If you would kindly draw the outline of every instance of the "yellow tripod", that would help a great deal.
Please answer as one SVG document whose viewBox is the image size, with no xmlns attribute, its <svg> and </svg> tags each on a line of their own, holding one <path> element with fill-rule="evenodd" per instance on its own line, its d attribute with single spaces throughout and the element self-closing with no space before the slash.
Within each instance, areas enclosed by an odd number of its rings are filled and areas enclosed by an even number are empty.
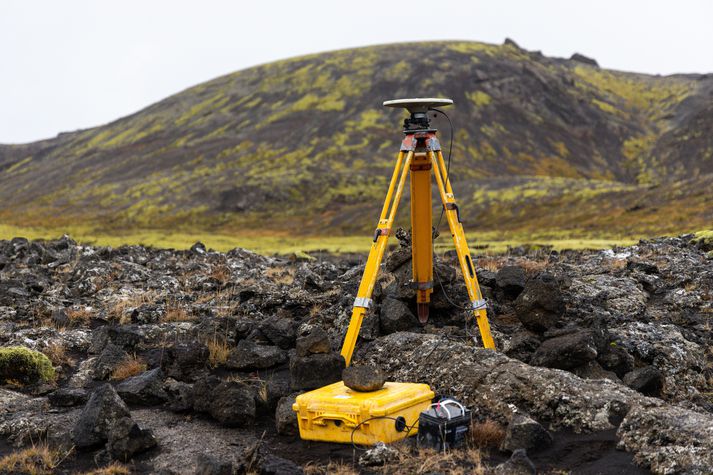
<svg viewBox="0 0 713 475">
<path fill-rule="evenodd" d="M 433 288 L 433 267 L 431 173 L 435 176 L 446 218 L 448 222 L 473 311 L 477 321 L 484 347 L 495 349 L 486 313 L 486 303 L 482 296 L 477 279 L 474 265 L 466 239 L 441 149 L 435 129 L 431 129 L 427 112 L 435 107 L 451 105 L 454 101 L 447 99 L 418 98 L 386 101 L 383 106 L 404 108 L 408 110 L 411 116 L 404 121 L 404 137 L 375 233 L 366 265 L 354 303 L 351 319 L 341 353 L 349 366 L 363 319 L 372 302 L 371 298 L 388 240 L 405 186 L 406 178 L 410 172 L 412 245 L 412 285 L 416 291 L 419 320 L 423 323 L 427 322 L 430 298 Z"/>
</svg>

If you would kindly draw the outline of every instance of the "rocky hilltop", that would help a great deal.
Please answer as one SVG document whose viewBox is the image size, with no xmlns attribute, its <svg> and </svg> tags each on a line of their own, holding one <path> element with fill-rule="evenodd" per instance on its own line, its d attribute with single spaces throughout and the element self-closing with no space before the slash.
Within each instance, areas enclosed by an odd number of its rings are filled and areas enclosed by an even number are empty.
<svg viewBox="0 0 713 475">
<path fill-rule="evenodd" d="M 363 265 L 362 257 L 316 255 L 313 259 L 263 257 L 240 249 L 216 253 L 197 243 L 187 252 L 130 246 L 115 248 L 82 246 L 67 237 L 54 241 L 0 240 L 0 456 L 0 473 L 22 473 L 18 464 L 29 464 L 39 473 L 78 473 L 109 466 L 117 473 L 368 473 L 404 473 L 428 466 L 433 472 L 520 473 L 573 471 L 577 473 L 710 473 L 713 469 L 713 363 L 711 327 L 713 312 L 713 242 L 690 235 L 642 241 L 634 246 L 604 251 L 555 251 L 514 249 L 507 255 L 477 259 L 478 274 L 488 303 L 497 352 L 481 349 L 472 318 L 458 307 L 467 303 L 452 254 L 436 258 L 437 278 L 429 324 L 422 328 L 414 315 L 413 291 L 407 286 L 411 257 L 406 232 L 401 246 L 388 255 L 374 295 L 376 303 L 364 323 L 353 364 L 378 366 L 392 380 L 428 383 L 439 394 L 453 395 L 471 407 L 474 417 L 468 447 L 442 457 L 424 453 L 408 443 L 361 452 L 346 446 L 299 441 L 291 405 L 297 393 L 340 379 L 344 363 L 338 353 Z"/>
<path fill-rule="evenodd" d="M 502 45 L 467 42 L 437 42 L 385 45 L 316 54 L 267 64 L 225 75 L 172 96 L 134 114 L 96 128 L 65 133 L 54 138 L 30 144 L 0 146 L 0 218 L 7 224 L 63 230 L 79 223 L 109 234 L 138 228 L 208 230 L 230 233 L 276 233 L 288 231 L 316 235 L 328 225 L 332 233 L 352 234 L 372 231 L 401 137 L 402 112 L 380 107 L 385 98 L 449 96 L 456 106 L 448 109 L 454 124 L 453 182 L 469 230 L 557 234 L 647 236 L 696 231 L 713 223 L 713 137 L 713 77 L 709 75 L 652 76 L 603 69 L 579 54 L 568 60 L 543 56 L 509 41 Z M 449 124 L 441 118 L 433 120 L 448 144 Z"/>
</svg>

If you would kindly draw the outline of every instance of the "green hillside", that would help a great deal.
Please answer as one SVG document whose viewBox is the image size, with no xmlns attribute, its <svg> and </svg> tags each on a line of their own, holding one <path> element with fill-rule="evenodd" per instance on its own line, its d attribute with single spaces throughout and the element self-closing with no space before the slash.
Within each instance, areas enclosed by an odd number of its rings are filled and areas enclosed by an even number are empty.
<svg viewBox="0 0 713 475">
<path fill-rule="evenodd" d="M 449 111 L 456 127 L 452 178 L 468 229 L 515 236 L 590 237 L 621 237 L 680 232 L 708 227 L 713 220 L 713 76 L 689 75 L 662 77 L 605 70 L 583 61 L 548 58 L 512 44 L 494 45 L 470 42 L 433 42 L 379 46 L 331 52 L 285 60 L 240 71 L 203 83 L 109 124 L 30 144 L 0 146 L 0 224 L 56 230 L 81 225 L 99 234 L 118 235 L 145 230 L 251 236 L 295 234 L 315 237 L 327 231 L 344 236 L 369 233 L 375 223 L 401 137 L 402 111 L 381 108 L 384 99 L 419 96 L 451 97 L 456 103 Z M 445 144 L 448 138 L 447 122 L 435 119 Z"/>
</svg>

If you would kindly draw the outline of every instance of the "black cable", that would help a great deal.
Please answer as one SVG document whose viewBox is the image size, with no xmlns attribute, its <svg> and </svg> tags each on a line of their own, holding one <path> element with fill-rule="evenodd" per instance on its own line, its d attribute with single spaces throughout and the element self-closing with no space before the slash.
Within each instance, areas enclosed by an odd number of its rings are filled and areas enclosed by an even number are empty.
<svg viewBox="0 0 713 475">
<path fill-rule="evenodd" d="M 447 184 L 450 184 L 450 169 L 452 153 L 454 133 L 454 128 L 451 120 L 447 114 L 441 110 L 434 108 L 428 109 L 438 113 L 444 116 L 447 120 L 449 124 L 450 133 L 449 134 L 449 148 L 447 161 L 446 176 L 444 181 L 444 185 L 447 190 Z M 444 208 L 442 207 L 438 222 L 436 226 L 437 231 L 441 223 L 444 212 Z"/>
<path fill-rule="evenodd" d="M 367 451 L 371 449 L 359 447 L 355 444 L 354 439 L 354 435 L 361 425 L 373 420 L 382 419 L 388 419 L 393 421 L 398 422 L 397 418 L 390 416 L 376 416 L 368 418 L 358 424 L 352 429 L 350 437 L 351 443 L 354 449 L 357 450 Z M 414 427 L 418 424 L 418 419 L 410 426 L 406 424 L 404 426 L 408 429 L 404 438 L 408 438 L 409 434 Z"/>
</svg>

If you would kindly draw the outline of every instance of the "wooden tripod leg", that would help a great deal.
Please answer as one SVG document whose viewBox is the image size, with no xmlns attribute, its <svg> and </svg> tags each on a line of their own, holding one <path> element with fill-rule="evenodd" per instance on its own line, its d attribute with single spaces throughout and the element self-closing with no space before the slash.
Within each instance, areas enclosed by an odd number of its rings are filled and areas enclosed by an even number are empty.
<svg viewBox="0 0 713 475">
<path fill-rule="evenodd" d="M 342 346 L 341 355 L 344 357 L 347 367 L 350 363 L 363 319 L 371 303 L 371 298 L 389 236 L 403 191 L 411 162 L 413 158 L 414 152 L 410 151 L 405 154 L 402 150 L 399 154 L 389 187 L 370 251 L 354 304 L 350 323 Z"/>
<path fill-rule="evenodd" d="M 433 249 L 431 179 L 431 172 L 432 164 L 426 153 L 416 153 L 410 167 L 411 200 L 411 228 L 412 258 L 412 284 L 416 291 L 418 314 L 419 321 L 423 324 L 428 321 L 430 296 L 433 291 Z"/>
<path fill-rule="evenodd" d="M 482 296 L 476 276 L 475 268 L 460 219 L 459 212 L 447 174 L 447 170 L 441 151 L 436 153 L 429 151 L 429 157 L 431 161 L 444 208 L 444 212 L 447 218 L 467 290 L 470 300 L 472 309 L 478 324 L 482 341 L 485 348 L 496 349 L 491 333 L 486 311 L 486 303 Z"/>
</svg>

